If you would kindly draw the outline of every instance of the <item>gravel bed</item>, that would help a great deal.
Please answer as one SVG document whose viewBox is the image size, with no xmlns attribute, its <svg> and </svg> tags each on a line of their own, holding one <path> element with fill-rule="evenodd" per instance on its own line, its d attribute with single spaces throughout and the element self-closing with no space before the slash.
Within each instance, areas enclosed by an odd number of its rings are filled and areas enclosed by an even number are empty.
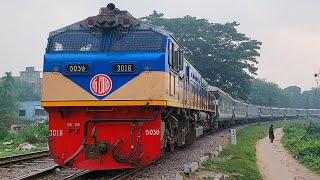
<svg viewBox="0 0 320 180">
<path fill-rule="evenodd" d="M 39 169 L 44 169 L 52 166 L 55 165 L 54 161 L 51 159 L 47 157 L 45 158 L 38 158 L 35 160 L 36 162 L 31 161 L 21 162 L 19 165 L 19 167 L 10 166 L 6 167 L 0 167 L 0 179 L 3 180 L 7 180 L 17 178 L 23 175 L 28 174 L 34 172 Z M 39 162 L 42 161 L 44 162 Z"/>
<path fill-rule="evenodd" d="M 79 169 L 67 168 L 56 168 L 54 172 L 53 173 L 42 176 L 39 177 L 34 180 L 44 180 L 42 179 L 51 180 L 60 180 L 70 176 L 71 175 L 84 171 L 84 170 Z M 78 179 L 80 178 L 75 178 Z"/>
<path fill-rule="evenodd" d="M 156 165 L 151 167 L 147 170 L 138 174 L 134 175 L 131 179 L 136 180 L 150 179 L 154 180 L 171 179 L 175 179 L 177 171 L 183 171 L 184 164 L 199 161 L 200 158 L 204 156 L 204 153 L 215 150 L 213 149 L 219 146 L 219 145 L 224 146 L 228 143 L 228 139 L 230 138 L 230 134 L 229 129 L 225 129 L 213 134 L 208 135 L 195 141 L 192 145 L 180 151 L 175 153 L 160 163 Z"/>
</svg>

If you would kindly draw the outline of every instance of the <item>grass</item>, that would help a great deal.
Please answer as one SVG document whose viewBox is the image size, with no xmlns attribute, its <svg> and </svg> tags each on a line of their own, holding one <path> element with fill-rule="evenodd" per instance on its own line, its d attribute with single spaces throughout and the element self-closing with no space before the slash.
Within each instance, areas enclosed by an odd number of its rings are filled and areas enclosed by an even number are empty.
<svg viewBox="0 0 320 180">
<path fill-rule="evenodd" d="M 317 120 L 310 121 L 301 123 L 291 124 L 284 127 L 284 135 L 281 141 L 285 148 L 290 151 L 293 156 L 297 158 L 300 162 L 318 174 L 320 174 L 320 140 L 319 142 L 320 136 L 320 121 Z"/>
<path fill-rule="evenodd" d="M 204 163 L 205 170 L 225 173 L 229 175 L 231 179 L 258 180 L 262 180 L 256 161 L 256 151 L 255 147 L 258 140 L 267 136 L 270 125 L 273 124 L 275 128 L 283 127 L 286 125 L 293 124 L 297 122 L 305 123 L 305 120 L 283 120 L 285 121 L 270 122 L 266 122 L 254 124 L 237 130 L 237 145 L 233 145 L 229 142 L 217 159 L 208 161 Z"/>
<path fill-rule="evenodd" d="M 4 157 L 17 155 L 26 154 L 33 152 L 48 150 L 47 144 L 45 143 L 41 143 L 39 144 L 32 144 L 36 146 L 36 147 L 29 150 L 15 150 L 18 146 L 20 144 L 4 145 L 0 144 L 0 157 Z"/>
<path fill-rule="evenodd" d="M 2 137 L 1 139 L 0 137 L 0 157 L 3 157 L 16 155 L 25 154 L 38 151 L 48 150 L 47 144 L 48 134 L 48 129 L 47 125 L 40 125 L 36 127 L 32 126 L 27 127 L 19 136 L 18 134 L 18 136 L 11 133 L 6 129 L 2 128 L 0 133 Z M 14 150 L 23 142 L 27 142 L 35 146 L 37 146 L 36 147 L 29 150 Z M 3 142 L 7 142 L 12 140 L 14 142 L 13 143 L 9 145 L 3 145 Z"/>
</svg>

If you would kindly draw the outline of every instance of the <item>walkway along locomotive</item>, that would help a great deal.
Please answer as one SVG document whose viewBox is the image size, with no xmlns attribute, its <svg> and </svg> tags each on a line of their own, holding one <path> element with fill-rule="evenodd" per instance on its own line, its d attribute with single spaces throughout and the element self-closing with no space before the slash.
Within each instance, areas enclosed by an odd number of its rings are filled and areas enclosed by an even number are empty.
<svg viewBox="0 0 320 180">
<path fill-rule="evenodd" d="M 177 147 L 190 143 L 205 131 L 235 123 L 262 118 L 266 108 L 267 118 L 286 116 L 287 108 L 275 115 L 276 108 L 272 108 L 249 105 L 235 100 L 219 89 L 209 86 L 207 82 L 191 64 L 185 60 L 178 43 L 170 33 L 162 28 L 151 25 L 134 17 L 126 11 L 121 11 L 112 4 L 100 9 L 99 14 L 50 33 L 44 60 L 43 76 L 42 105 L 49 114 L 49 146 L 55 162 L 62 166 L 68 166 L 74 168 L 97 170 L 131 168 L 149 164 L 168 151 L 172 151 Z M 294 117 L 298 115 L 296 110 L 291 109 Z"/>
</svg>

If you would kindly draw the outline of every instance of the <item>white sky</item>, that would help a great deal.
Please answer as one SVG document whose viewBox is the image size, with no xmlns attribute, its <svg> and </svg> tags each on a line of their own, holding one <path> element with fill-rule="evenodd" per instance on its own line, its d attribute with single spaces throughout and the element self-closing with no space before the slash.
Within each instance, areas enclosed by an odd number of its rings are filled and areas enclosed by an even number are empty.
<svg viewBox="0 0 320 180">
<path fill-rule="evenodd" d="M 261 48 L 258 69 L 258 77 L 263 78 L 276 83 L 283 87 L 294 85 L 301 87 L 304 91 L 316 85 L 313 74 L 319 71 L 320 65 L 320 54 L 318 50 L 320 47 L 320 1 L 316 0 L 309 0 L 305 1 L 297 0 L 204 0 L 195 1 L 185 0 L 166 0 L 156 1 L 146 0 L 124 1 L 116 0 L 112 1 L 96 0 L 53 0 L 2 0 L 0 3 L 0 20 L 1 24 L 0 33 L 0 75 L 7 71 L 12 71 L 16 75 L 27 66 L 35 66 L 37 70 L 42 70 L 43 56 L 46 43 L 49 32 L 97 14 L 100 7 L 105 6 L 110 2 L 115 3 L 118 8 L 123 10 L 127 10 L 136 17 L 141 17 L 151 14 L 153 10 L 164 13 L 166 17 L 182 17 L 186 15 L 190 15 L 199 18 L 205 18 L 212 22 L 221 23 L 236 21 L 240 23 L 239 32 L 246 34 L 253 39 L 260 40 L 263 44 Z"/>
</svg>

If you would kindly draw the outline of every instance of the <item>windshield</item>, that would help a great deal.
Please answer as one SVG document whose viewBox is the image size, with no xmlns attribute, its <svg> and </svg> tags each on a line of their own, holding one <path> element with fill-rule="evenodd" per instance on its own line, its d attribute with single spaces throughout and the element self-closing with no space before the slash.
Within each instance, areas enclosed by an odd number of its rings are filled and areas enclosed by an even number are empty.
<svg viewBox="0 0 320 180">
<path fill-rule="evenodd" d="M 101 51 L 102 49 L 103 34 L 101 32 L 79 31 L 68 31 L 57 35 L 50 38 L 49 43 L 49 51 L 58 52 L 74 52 L 85 51 L 92 52 Z"/>
</svg>

